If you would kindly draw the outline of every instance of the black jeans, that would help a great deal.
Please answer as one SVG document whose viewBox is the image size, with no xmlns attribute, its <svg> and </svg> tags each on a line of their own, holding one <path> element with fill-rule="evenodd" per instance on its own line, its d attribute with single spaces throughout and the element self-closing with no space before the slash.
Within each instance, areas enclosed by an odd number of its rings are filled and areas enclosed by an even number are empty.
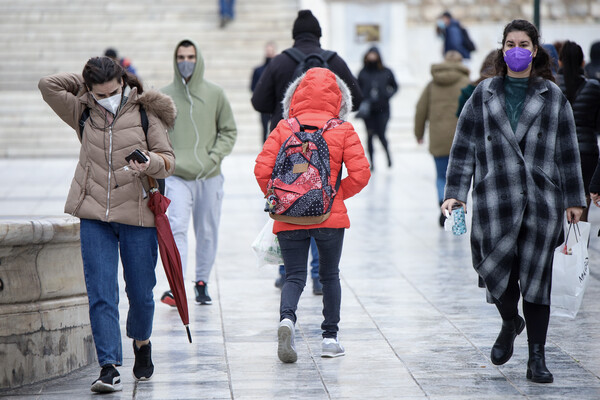
<svg viewBox="0 0 600 400">
<path fill-rule="evenodd" d="M 341 287 L 339 277 L 339 263 L 341 256 L 344 233 L 344 229 L 323 228 L 315 229 L 301 229 L 290 231 L 284 231 L 277 234 L 285 266 L 285 282 L 282 288 L 280 307 L 280 321 L 287 317 L 295 323 L 297 319 L 296 314 L 297 306 L 301 295 L 306 284 L 307 275 L 306 270 L 311 236 L 315 239 L 319 254 L 319 275 L 323 288 L 323 312 L 324 320 L 321 326 L 323 333 L 323 338 L 336 338 L 340 319 L 341 293 Z"/>
<path fill-rule="evenodd" d="M 391 158 L 388 146 L 388 142 L 385 135 L 387 126 L 390 116 L 389 112 L 385 112 L 383 113 L 377 113 L 365 119 L 365 124 L 367 129 L 368 137 L 367 144 L 370 162 L 372 167 L 374 167 L 374 153 L 373 138 L 377 136 L 385 150 L 389 165 L 391 165 Z"/>
</svg>

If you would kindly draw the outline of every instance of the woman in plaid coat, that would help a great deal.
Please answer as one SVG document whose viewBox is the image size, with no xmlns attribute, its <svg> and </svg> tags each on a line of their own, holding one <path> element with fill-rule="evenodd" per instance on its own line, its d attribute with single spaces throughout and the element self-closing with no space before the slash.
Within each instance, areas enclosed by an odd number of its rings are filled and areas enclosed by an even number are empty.
<svg viewBox="0 0 600 400">
<path fill-rule="evenodd" d="M 539 45 L 538 30 L 528 21 L 516 20 L 506 25 L 496 63 L 496 76 L 480 83 L 465 106 L 459 120 L 450 156 L 444 202 L 441 209 L 450 211 L 457 202 L 466 209 L 467 196 L 473 180 L 472 200 L 473 208 L 471 243 L 473 264 L 487 290 L 488 300 L 496 305 L 503 320 L 501 331 L 491 351 L 491 361 L 498 366 L 505 363 L 512 357 L 514 340 L 526 325 L 529 347 L 527 378 L 540 383 L 552 383 L 553 377 L 545 365 L 544 347 L 549 320 L 553 250 L 561 242 L 561 231 L 565 209 L 568 221 L 577 223 L 586 204 L 582 179 L 575 126 L 571 107 L 559 88 L 554 84 L 547 53 Z M 520 294 L 523 298 L 524 321 L 517 311 Z"/>
</svg>

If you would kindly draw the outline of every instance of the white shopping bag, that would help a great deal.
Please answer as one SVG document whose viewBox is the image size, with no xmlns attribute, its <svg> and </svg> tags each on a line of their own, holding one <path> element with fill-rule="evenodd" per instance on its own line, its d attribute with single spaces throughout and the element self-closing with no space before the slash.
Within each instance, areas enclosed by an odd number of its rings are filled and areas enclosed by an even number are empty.
<svg viewBox="0 0 600 400">
<path fill-rule="evenodd" d="M 582 302 L 583 296 L 589 280 L 589 264 L 588 251 L 587 247 L 590 233 L 591 224 L 586 222 L 580 222 L 577 224 L 571 225 L 566 229 L 567 235 L 564 243 L 555 249 L 552 270 L 551 316 L 575 318 Z"/>
<path fill-rule="evenodd" d="M 272 233 L 273 227 L 273 219 L 269 218 L 264 226 L 261 230 L 251 246 L 257 256 L 257 263 L 259 267 L 270 265 L 279 265 L 283 264 L 283 260 L 278 240 L 276 235 Z"/>
</svg>

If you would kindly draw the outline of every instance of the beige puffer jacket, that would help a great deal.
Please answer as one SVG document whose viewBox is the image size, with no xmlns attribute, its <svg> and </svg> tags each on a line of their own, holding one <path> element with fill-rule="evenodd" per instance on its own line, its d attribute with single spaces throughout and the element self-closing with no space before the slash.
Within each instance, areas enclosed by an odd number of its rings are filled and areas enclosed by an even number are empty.
<svg viewBox="0 0 600 400">
<path fill-rule="evenodd" d="M 65 212 L 77 217 L 139 226 L 154 227 L 154 217 L 147 205 L 150 186 L 148 177 L 165 178 L 173 173 L 175 166 L 175 159 L 167 129 L 173 126 L 176 115 L 176 109 L 170 97 L 156 91 L 146 91 L 139 96 L 135 87 L 129 91 L 127 102 L 121 107 L 112 125 L 107 118 L 107 111 L 97 103 L 86 89 L 81 75 L 65 73 L 42 78 L 38 86 L 44 99 L 62 120 L 75 129 L 81 142 L 80 156 L 65 206 Z M 131 170 L 124 158 L 137 148 L 150 155 L 150 167 L 143 173 Z M 139 109 L 140 105 L 146 110 L 149 124 L 147 138 L 143 131 Z M 85 124 L 82 137 L 79 136 L 79 120 L 86 107 L 90 109 L 90 115 Z"/>
</svg>

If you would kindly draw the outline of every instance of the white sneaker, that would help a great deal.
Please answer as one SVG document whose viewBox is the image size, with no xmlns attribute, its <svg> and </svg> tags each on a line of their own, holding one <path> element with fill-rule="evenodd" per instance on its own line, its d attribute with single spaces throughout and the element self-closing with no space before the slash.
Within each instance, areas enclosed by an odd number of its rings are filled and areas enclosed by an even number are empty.
<svg viewBox="0 0 600 400">
<path fill-rule="evenodd" d="M 340 357 L 345 355 L 345 348 L 341 345 L 337 339 L 329 338 L 324 338 L 322 342 L 322 348 L 321 357 L 328 358 Z"/>
<path fill-rule="evenodd" d="M 294 324 L 291 320 L 286 318 L 281 321 L 279 325 L 278 332 L 278 356 L 281 361 L 285 363 L 293 363 L 297 361 L 297 353 L 295 347 L 295 343 L 294 339 L 295 335 L 295 329 Z"/>
</svg>

